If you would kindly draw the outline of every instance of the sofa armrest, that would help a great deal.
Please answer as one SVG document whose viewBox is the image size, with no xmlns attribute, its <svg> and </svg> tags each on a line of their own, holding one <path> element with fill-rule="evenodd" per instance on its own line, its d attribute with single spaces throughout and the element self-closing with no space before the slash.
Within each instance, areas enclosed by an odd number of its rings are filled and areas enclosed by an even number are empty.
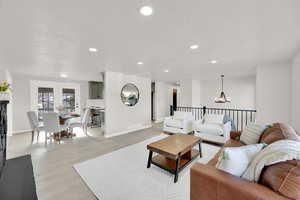
<svg viewBox="0 0 300 200">
<path fill-rule="evenodd" d="M 190 189 L 190 200 L 229 200 L 233 199 L 254 200 L 271 200 L 269 199 L 288 200 L 284 197 L 273 191 L 267 187 L 232 175 L 226 172 L 219 170 L 213 166 L 197 163 L 191 168 Z"/>
<path fill-rule="evenodd" d="M 240 137 L 242 132 L 240 131 L 231 131 L 230 134 L 230 138 L 234 140 L 239 140 Z"/>
<path fill-rule="evenodd" d="M 193 130 L 196 131 L 197 131 L 198 127 L 198 126 L 202 124 L 202 121 L 200 120 L 195 120 L 193 123 Z"/>
<path fill-rule="evenodd" d="M 166 126 L 167 126 L 169 120 L 172 120 L 172 116 L 168 117 L 165 117 L 163 123 L 164 128 Z"/>
<path fill-rule="evenodd" d="M 191 118 L 187 118 L 188 119 L 184 119 L 182 122 L 183 124 L 183 128 L 184 132 L 188 133 L 193 131 L 194 121 L 195 120 Z"/>
<path fill-rule="evenodd" d="M 164 120 L 168 120 L 174 118 L 171 116 L 167 117 L 165 117 Z"/>
</svg>

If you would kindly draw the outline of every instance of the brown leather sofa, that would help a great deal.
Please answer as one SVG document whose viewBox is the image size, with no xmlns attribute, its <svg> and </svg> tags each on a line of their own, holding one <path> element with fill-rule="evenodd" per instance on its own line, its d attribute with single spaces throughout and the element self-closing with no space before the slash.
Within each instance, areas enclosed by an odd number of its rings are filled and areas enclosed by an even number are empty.
<svg viewBox="0 0 300 200">
<path fill-rule="evenodd" d="M 190 200 L 260 200 L 269 200 L 274 199 L 278 200 L 289 199 L 294 199 L 296 198 L 289 198 L 285 195 L 282 195 L 279 191 L 275 191 L 274 188 L 261 184 L 261 181 L 258 183 L 251 182 L 245 179 L 240 178 L 220 170 L 215 167 L 220 153 L 220 150 L 213 159 L 207 164 L 196 163 L 191 169 L 191 177 L 190 182 L 191 186 L 190 195 Z M 274 129 L 263 132 L 264 138 L 268 138 L 271 143 L 280 139 L 290 139 L 294 137 L 287 134 L 278 133 L 281 127 L 276 127 L 274 123 Z M 294 176 L 291 182 L 297 185 L 293 192 L 292 196 L 294 195 L 298 200 L 299 195 L 300 165 L 299 167 L 300 162 L 296 161 L 299 165 L 292 169 L 296 170 L 296 177 Z M 228 147 L 236 147 L 244 145 L 236 139 L 242 134 L 239 132 L 231 132 L 231 139 L 223 146 Z M 273 168 L 271 176 L 269 179 L 274 182 L 270 185 L 277 185 L 278 179 L 274 179 L 274 173 L 282 179 L 282 175 L 277 175 L 279 174 L 277 169 Z M 260 142 L 268 143 L 267 139 L 263 142 L 261 137 Z M 285 180 L 284 178 L 280 184 Z M 299 138 L 295 139 L 299 141 Z"/>
</svg>

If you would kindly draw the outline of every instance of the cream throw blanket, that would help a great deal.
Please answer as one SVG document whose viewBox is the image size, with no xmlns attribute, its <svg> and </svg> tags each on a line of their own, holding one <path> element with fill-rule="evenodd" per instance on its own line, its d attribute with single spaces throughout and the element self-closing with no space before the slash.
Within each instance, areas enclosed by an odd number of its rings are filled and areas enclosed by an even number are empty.
<svg viewBox="0 0 300 200">
<path fill-rule="evenodd" d="M 242 177 L 251 181 L 253 181 L 258 182 L 262 169 L 266 166 L 289 160 L 291 160 L 295 159 L 300 160 L 300 142 L 289 140 L 280 140 L 278 141 L 273 143 L 269 145 L 256 155 L 242 176 Z"/>
</svg>

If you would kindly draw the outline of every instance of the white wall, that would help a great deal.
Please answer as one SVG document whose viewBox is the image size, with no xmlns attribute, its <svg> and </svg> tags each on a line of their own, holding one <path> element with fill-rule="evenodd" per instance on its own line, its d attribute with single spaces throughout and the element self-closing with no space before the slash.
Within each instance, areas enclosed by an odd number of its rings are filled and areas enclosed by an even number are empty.
<svg viewBox="0 0 300 200">
<path fill-rule="evenodd" d="M 232 98 L 232 103 L 218 104 L 214 102 L 215 97 L 219 96 L 221 91 L 221 79 L 217 78 L 213 80 L 185 80 L 180 82 L 179 92 L 178 99 L 178 106 L 188 106 L 199 107 L 203 106 L 221 108 L 253 109 L 257 108 L 256 107 L 256 79 L 254 75 L 249 77 L 225 78 L 224 87 L 225 94 Z"/>
<path fill-rule="evenodd" d="M 219 108 L 225 108 L 248 109 L 255 109 L 256 101 L 256 80 L 254 76 L 248 77 L 228 78 L 227 79 L 225 75 L 224 84 L 224 91 L 227 96 L 231 98 L 231 102 L 223 104 L 216 103 L 214 102 L 215 98 L 220 96 L 221 90 L 221 81 L 219 77 L 214 80 L 204 80 L 200 81 L 200 89 L 201 93 L 200 100 L 202 106 L 212 107 Z"/>
<path fill-rule="evenodd" d="M 104 81 L 105 89 L 105 136 L 108 137 L 127 133 L 136 130 L 148 127 L 151 127 L 151 79 L 146 78 L 107 71 L 105 74 L 105 83 Z M 122 103 L 120 95 L 122 87 L 127 83 L 131 83 L 135 84 L 138 88 L 140 93 L 140 97 L 139 101 L 136 105 L 131 107 L 127 106 Z"/>
<path fill-rule="evenodd" d="M 13 131 L 14 133 L 26 131 L 30 130 L 30 127 L 26 112 L 31 110 L 31 100 L 30 81 L 33 80 L 49 81 L 66 82 L 70 82 L 79 83 L 80 85 L 80 94 L 81 108 L 85 107 L 86 100 L 88 99 L 88 82 L 80 81 L 73 81 L 57 78 L 58 79 L 52 78 L 40 77 L 23 75 L 17 74 L 12 74 L 13 80 L 14 80 L 13 85 L 13 102 L 14 100 L 13 109 Z"/>
<path fill-rule="evenodd" d="M 299 52 L 294 59 L 292 65 L 292 73 L 291 83 L 292 97 L 291 101 L 292 105 L 291 114 L 291 122 L 294 128 L 299 132 L 300 132 L 300 52 Z"/>
<path fill-rule="evenodd" d="M 269 123 L 279 122 L 290 123 L 291 115 L 291 105 L 290 107 L 291 101 L 291 70 L 290 63 L 287 62 L 283 63 L 269 65 L 261 66 L 257 68 L 257 79 L 256 83 L 257 87 L 257 91 L 256 95 L 257 99 L 256 103 L 257 105 L 257 122 L 266 124 Z"/>
<path fill-rule="evenodd" d="M 197 80 L 182 80 L 179 82 L 179 86 L 177 87 L 173 87 L 177 89 L 177 105 L 180 106 L 184 106 L 191 107 L 189 106 L 199 107 L 200 105 L 200 82 Z"/>
<path fill-rule="evenodd" d="M 155 103 L 154 101 L 155 115 L 155 121 L 159 122 L 163 121 L 164 118 L 170 115 L 170 105 L 174 104 L 173 103 L 173 98 L 172 94 L 173 86 L 170 84 L 165 83 L 157 81 L 155 83 L 155 91 L 154 95 Z"/>
<path fill-rule="evenodd" d="M 196 80 L 192 80 L 192 106 L 195 107 L 201 107 L 201 88 L 200 81 Z"/>
<path fill-rule="evenodd" d="M 177 95 L 178 95 L 178 100 L 177 105 L 180 106 L 188 106 L 186 107 L 192 106 L 192 80 L 183 80 L 181 81 L 180 82 L 180 87 L 179 87 Z"/>
</svg>

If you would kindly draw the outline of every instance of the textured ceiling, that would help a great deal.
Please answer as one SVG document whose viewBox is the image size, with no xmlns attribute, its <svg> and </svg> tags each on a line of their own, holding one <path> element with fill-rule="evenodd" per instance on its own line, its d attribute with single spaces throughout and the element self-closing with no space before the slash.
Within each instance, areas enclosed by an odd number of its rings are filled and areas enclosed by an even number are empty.
<svg viewBox="0 0 300 200">
<path fill-rule="evenodd" d="M 291 59 L 300 46 L 300 0 L 189 0 L 94 0 L 0 0 L 0 67 L 8 69 L 16 73 L 24 73 L 47 76 L 57 76 L 61 73 L 67 73 L 71 78 L 92 79 L 97 77 L 99 72 L 109 70 L 145 76 L 164 81 L 176 81 L 180 79 L 200 79 L 210 77 L 218 78 L 220 73 L 224 73 L 228 76 L 240 76 L 254 74 L 257 66 L 265 63 L 282 61 Z M 143 5 L 151 5 L 154 9 L 154 15 L 147 17 L 139 15 L 139 8 Z M 87 50 L 91 46 L 99 49 L 98 53 L 91 53 Z M 193 52 L 188 48 L 193 44 L 198 44 L 199 48 Z M 210 64 L 210 60 L 219 60 L 218 64 Z M 145 65 L 137 66 L 137 61 L 142 61 Z M 170 73 L 164 73 L 164 69 L 169 69 Z"/>
</svg>

